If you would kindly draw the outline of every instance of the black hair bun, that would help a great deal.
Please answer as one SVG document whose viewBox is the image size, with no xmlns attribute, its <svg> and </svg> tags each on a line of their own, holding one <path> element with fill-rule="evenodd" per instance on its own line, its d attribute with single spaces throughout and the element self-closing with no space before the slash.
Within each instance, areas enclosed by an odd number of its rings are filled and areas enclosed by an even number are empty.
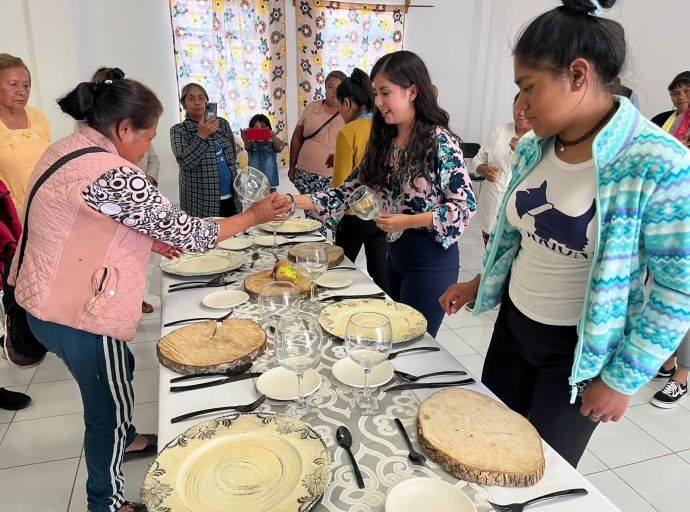
<svg viewBox="0 0 690 512">
<path fill-rule="evenodd" d="M 561 0 L 564 6 L 573 10 L 581 12 L 585 14 L 593 14 L 597 11 L 597 6 L 593 2 L 589 0 Z M 602 9 L 609 9 L 615 5 L 616 0 L 600 0 L 599 3 Z"/>
<path fill-rule="evenodd" d="M 365 82 L 363 81 L 369 79 L 367 74 L 359 68 L 355 68 L 352 73 L 350 78 L 351 78 L 354 83 L 362 85 L 361 84 Z"/>
<path fill-rule="evenodd" d="M 108 71 L 106 75 L 107 79 L 112 80 L 117 80 L 121 79 L 125 77 L 125 73 L 119 68 L 115 67 Z"/>
</svg>

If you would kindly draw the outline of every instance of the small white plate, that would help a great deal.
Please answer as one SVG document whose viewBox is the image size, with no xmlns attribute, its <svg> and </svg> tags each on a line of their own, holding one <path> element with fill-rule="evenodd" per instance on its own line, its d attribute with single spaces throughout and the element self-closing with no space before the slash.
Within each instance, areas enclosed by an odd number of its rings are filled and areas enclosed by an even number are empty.
<svg viewBox="0 0 690 512">
<path fill-rule="evenodd" d="M 233 307 L 246 302 L 249 298 L 247 293 L 237 290 L 222 290 L 209 294 L 203 298 L 202 303 L 204 306 L 215 309 L 225 309 Z"/>
<path fill-rule="evenodd" d="M 385 512 L 417 512 L 421 510 L 434 510 L 446 512 L 477 512 L 476 507 L 465 493 L 448 482 L 432 478 L 420 477 L 403 480 L 389 490 L 385 503 Z"/>
<path fill-rule="evenodd" d="M 332 375 L 339 381 L 347 386 L 359 388 L 364 388 L 364 368 L 353 361 L 348 357 L 336 361 L 332 368 Z M 385 384 L 391 380 L 393 376 L 393 367 L 387 360 L 371 369 L 369 387 L 377 387 Z"/>
<path fill-rule="evenodd" d="M 268 235 L 266 236 L 259 236 L 252 239 L 253 243 L 262 247 L 272 247 L 273 245 L 274 239 L 273 235 Z M 288 239 L 283 236 L 277 235 L 277 245 L 288 243 Z"/>
<path fill-rule="evenodd" d="M 353 278 L 345 274 L 337 272 L 327 272 L 316 280 L 316 285 L 326 288 L 334 288 L 334 289 L 347 287 L 353 283 Z"/>
<path fill-rule="evenodd" d="M 262 374 L 256 381 L 256 387 L 259 392 L 274 400 L 284 400 L 282 401 L 295 400 L 298 398 L 298 384 L 296 374 L 282 367 L 276 367 Z M 318 390 L 320 383 L 320 376 L 316 370 L 311 369 L 304 373 L 303 382 L 303 388 L 304 396 L 308 396 Z"/>
<path fill-rule="evenodd" d="M 252 240 L 248 238 L 230 238 L 218 243 L 217 246 L 223 249 L 234 251 L 238 251 L 243 250 L 249 248 L 252 244 Z"/>
</svg>

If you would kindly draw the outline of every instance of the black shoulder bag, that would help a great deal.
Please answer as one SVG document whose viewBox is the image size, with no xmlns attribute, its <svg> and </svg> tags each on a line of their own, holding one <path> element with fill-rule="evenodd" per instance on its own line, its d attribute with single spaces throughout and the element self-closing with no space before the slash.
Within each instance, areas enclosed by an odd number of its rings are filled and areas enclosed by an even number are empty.
<svg viewBox="0 0 690 512">
<path fill-rule="evenodd" d="M 315 137 L 328 125 L 339 115 L 339 112 L 337 112 L 333 115 L 325 122 L 314 132 L 308 136 L 306 136 L 302 139 L 305 141 L 309 140 Z M 322 104 L 325 103 L 325 99 Z"/>
</svg>

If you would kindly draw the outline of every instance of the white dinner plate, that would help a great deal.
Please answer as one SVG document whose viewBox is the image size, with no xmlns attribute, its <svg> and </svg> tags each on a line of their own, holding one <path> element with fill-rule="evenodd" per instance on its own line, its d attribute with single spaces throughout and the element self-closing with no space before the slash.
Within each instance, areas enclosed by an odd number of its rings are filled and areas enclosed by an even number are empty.
<svg viewBox="0 0 690 512">
<path fill-rule="evenodd" d="M 336 361 L 332 368 L 332 375 L 343 384 L 351 387 L 364 388 L 364 368 L 353 361 L 348 357 Z M 385 384 L 391 380 L 393 376 L 393 367 L 387 360 L 376 366 L 371 370 L 369 382 L 370 387 L 377 387 Z"/>
<path fill-rule="evenodd" d="M 418 512 L 424 510 L 430 510 L 448 512 L 477 512 L 476 508 L 468 496 L 460 489 L 447 482 L 433 478 L 420 477 L 403 480 L 389 490 L 385 503 L 385 512 Z"/>
<path fill-rule="evenodd" d="M 273 235 L 267 235 L 265 236 L 259 236 L 252 239 L 253 243 L 262 247 L 272 247 L 273 245 L 274 239 Z M 288 242 L 287 238 L 279 235 L 277 238 L 277 245 L 284 244 Z"/>
<path fill-rule="evenodd" d="M 334 289 L 347 287 L 353 283 L 353 279 L 348 275 L 337 272 L 327 272 L 316 280 L 316 285 L 326 288 L 334 288 Z"/>
<path fill-rule="evenodd" d="M 296 374 L 282 367 L 276 367 L 262 374 L 256 381 L 256 387 L 259 392 L 274 400 L 285 400 L 283 401 L 296 400 L 298 397 L 298 384 Z M 316 370 L 311 369 L 306 371 L 303 378 L 303 390 L 304 396 L 308 396 L 318 390 L 320 383 L 320 376 Z"/>
<path fill-rule="evenodd" d="M 180 257 L 172 260 L 164 259 L 159 266 L 161 270 L 169 274 L 184 276 L 201 276 L 217 274 L 236 269 L 242 266 L 245 262 L 245 255 L 241 253 L 227 251 L 218 249 L 214 249 L 206 254 L 191 253 L 187 253 Z"/>
<path fill-rule="evenodd" d="M 249 299 L 249 295 L 243 291 L 235 290 L 222 290 L 209 294 L 203 298 L 202 303 L 204 306 L 215 309 L 225 309 L 233 307 L 243 303 Z"/>
<path fill-rule="evenodd" d="M 230 238 L 218 243 L 217 246 L 221 248 L 234 251 L 238 251 L 243 250 L 249 248 L 252 244 L 252 240 L 248 238 Z"/>
</svg>

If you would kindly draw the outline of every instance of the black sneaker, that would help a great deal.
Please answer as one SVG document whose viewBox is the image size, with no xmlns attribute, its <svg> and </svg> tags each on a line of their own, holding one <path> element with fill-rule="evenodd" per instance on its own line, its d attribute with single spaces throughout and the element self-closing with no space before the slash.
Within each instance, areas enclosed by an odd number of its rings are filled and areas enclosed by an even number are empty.
<svg viewBox="0 0 690 512">
<path fill-rule="evenodd" d="M 667 370 L 662 366 L 658 371 L 657 375 L 652 379 L 654 380 L 664 380 L 671 379 L 675 373 L 676 369 L 675 364 L 671 369 Z"/>
<path fill-rule="evenodd" d="M 4 388 L 0 388 L 0 409 L 17 411 L 28 407 L 31 402 L 31 398 L 26 394 L 8 390 Z"/>
<path fill-rule="evenodd" d="M 688 391 L 687 385 L 683 385 L 677 381 L 669 380 L 665 387 L 660 391 L 656 393 L 650 401 L 651 404 L 657 407 L 668 409 L 676 407 L 687 395 Z"/>
</svg>

